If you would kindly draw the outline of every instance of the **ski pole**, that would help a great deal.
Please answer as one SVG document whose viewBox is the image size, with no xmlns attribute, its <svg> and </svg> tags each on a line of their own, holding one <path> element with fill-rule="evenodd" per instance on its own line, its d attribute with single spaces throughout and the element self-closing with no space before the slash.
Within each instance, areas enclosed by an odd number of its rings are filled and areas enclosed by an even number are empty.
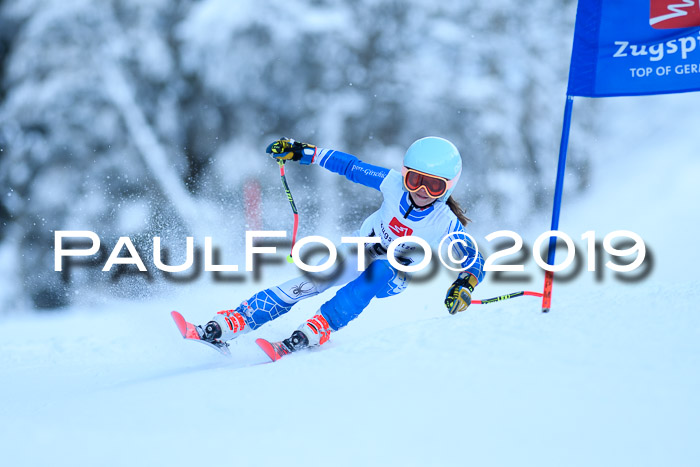
<svg viewBox="0 0 700 467">
<path fill-rule="evenodd" d="M 283 185 L 285 191 L 293 212 L 294 220 L 294 224 L 292 238 L 292 243 L 291 247 L 293 251 L 293 249 L 296 239 L 298 228 L 299 221 L 297 208 L 296 207 L 290 190 L 286 179 L 284 167 L 284 162 L 281 160 L 277 160 L 280 168 L 280 174 Z M 288 262 L 292 263 L 293 261 L 292 255 L 290 249 L 290 253 L 287 258 Z"/>
<path fill-rule="evenodd" d="M 542 297 L 543 293 L 538 292 L 526 291 L 519 291 L 487 299 L 479 300 L 472 300 L 471 304 L 486 304 L 493 303 L 509 299 L 527 295 L 530 296 Z"/>
</svg>

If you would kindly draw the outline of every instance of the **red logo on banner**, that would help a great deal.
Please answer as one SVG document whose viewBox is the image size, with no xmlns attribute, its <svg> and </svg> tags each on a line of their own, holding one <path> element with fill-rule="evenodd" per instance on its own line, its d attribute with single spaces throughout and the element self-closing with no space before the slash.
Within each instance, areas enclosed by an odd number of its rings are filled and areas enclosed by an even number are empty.
<svg viewBox="0 0 700 467">
<path fill-rule="evenodd" d="M 400 237 L 405 236 L 409 236 L 413 233 L 412 229 L 402 224 L 394 217 L 391 221 L 389 225 L 389 229 L 396 235 Z"/>
<path fill-rule="evenodd" d="M 656 29 L 668 29 L 687 28 L 700 26 L 700 0 L 651 0 L 650 9 L 650 25 Z"/>
</svg>

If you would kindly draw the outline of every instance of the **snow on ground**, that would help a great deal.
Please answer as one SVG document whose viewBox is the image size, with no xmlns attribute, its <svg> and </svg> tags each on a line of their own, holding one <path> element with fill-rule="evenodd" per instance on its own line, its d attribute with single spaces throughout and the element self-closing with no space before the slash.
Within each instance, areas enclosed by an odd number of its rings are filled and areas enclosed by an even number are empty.
<svg viewBox="0 0 700 467">
<path fill-rule="evenodd" d="M 700 314 L 700 286 L 694 272 L 698 257 L 695 247 L 700 191 L 700 140 L 697 136 L 699 94 L 608 100 L 600 116 L 611 121 L 610 134 L 597 143 L 600 156 L 589 195 L 566 203 L 560 227 L 579 243 L 582 232 L 627 229 L 642 235 L 654 256 L 654 270 L 645 281 L 630 284 L 617 281 L 609 270 L 599 283 L 586 271 L 567 284 L 555 284 L 552 313 L 539 313 L 540 300 L 528 297 L 473 308 L 453 318 L 440 305 L 449 277 L 413 286 L 398 297 L 376 302 L 326 346 L 270 364 L 253 342 L 256 337 L 283 338 L 328 297 L 309 299 L 288 315 L 232 343 L 233 358 L 225 359 L 204 346 L 181 341 L 168 312 L 177 308 L 194 321 L 205 321 L 218 309 L 229 308 L 256 291 L 260 284 L 250 283 L 226 287 L 200 284 L 148 302 L 114 302 L 98 310 L 81 306 L 61 314 L 3 316 L 0 346 L 0 444 L 4 465 L 199 465 L 204 462 L 227 465 L 385 465 L 692 466 L 700 464 Z M 540 289 L 542 274 L 533 274 L 536 279 L 527 284 L 483 283 L 476 292 L 482 298 L 527 287 Z M 545 216 L 523 236 L 527 243 L 550 225 Z"/>
</svg>

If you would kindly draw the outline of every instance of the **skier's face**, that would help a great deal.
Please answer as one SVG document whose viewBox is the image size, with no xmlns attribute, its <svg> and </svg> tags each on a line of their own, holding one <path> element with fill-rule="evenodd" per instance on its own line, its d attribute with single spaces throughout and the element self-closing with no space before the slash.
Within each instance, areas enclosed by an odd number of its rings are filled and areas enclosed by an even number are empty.
<svg viewBox="0 0 700 467">
<path fill-rule="evenodd" d="M 409 193 L 412 199 L 414 204 L 419 208 L 427 206 L 434 202 L 437 198 L 430 196 L 426 189 L 422 186 L 418 191 Z"/>
</svg>

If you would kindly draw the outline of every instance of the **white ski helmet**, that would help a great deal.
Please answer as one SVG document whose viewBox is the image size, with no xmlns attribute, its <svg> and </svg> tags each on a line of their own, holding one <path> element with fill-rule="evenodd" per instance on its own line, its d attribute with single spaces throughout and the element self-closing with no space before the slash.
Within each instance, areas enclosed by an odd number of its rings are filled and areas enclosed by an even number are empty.
<svg viewBox="0 0 700 467">
<path fill-rule="evenodd" d="M 407 169 L 412 169 L 419 172 L 439 177 L 445 179 L 447 183 L 447 189 L 445 193 L 437 199 L 440 201 L 446 201 L 451 194 L 461 174 L 462 168 L 462 161 L 461 156 L 457 148 L 448 140 L 438 137 L 431 136 L 422 138 L 414 142 L 408 149 L 404 156 L 403 162 L 404 168 L 404 180 L 403 187 L 404 191 L 408 191 L 406 185 L 406 175 Z"/>
</svg>

